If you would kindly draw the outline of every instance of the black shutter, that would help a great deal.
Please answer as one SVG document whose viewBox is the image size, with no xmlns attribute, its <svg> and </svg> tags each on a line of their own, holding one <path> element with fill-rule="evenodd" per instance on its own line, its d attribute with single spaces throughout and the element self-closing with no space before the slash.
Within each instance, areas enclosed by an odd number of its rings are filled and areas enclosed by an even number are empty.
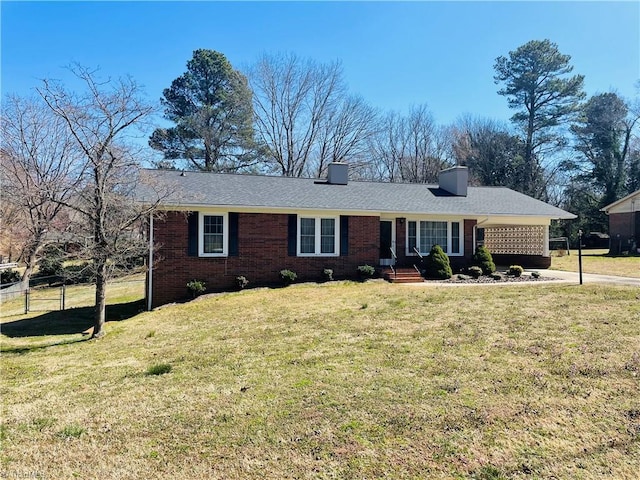
<svg viewBox="0 0 640 480">
<path fill-rule="evenodd" d="M 199 212 L 189 212 L 187 219 L 188 221 L 188 256 L 198 256 L 198 224 Z"/>
<path fill-rule="evenodd" d="M 238 222 L 239 214 L 232 212 L 228 214 L 229 224 L 229 256 L 239 256 L 238 233 Z"/>
<path fill-rule="evenodd" d="M 288 217 L 288 256 L 297 256 L 297 215 L 291 213 Z"/>
<path fill-rule="evenodd" d="M 349 216 L 340 216 L 340 256 L 348 256 L 348 244 L 349 246 L 348 238 L 348 234 Z"/>
</svg>

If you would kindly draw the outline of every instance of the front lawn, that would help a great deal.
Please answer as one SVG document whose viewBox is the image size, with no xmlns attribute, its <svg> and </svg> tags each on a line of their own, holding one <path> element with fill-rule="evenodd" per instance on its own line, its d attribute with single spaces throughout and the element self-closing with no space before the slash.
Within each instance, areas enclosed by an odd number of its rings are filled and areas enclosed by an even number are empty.
<svg viewBox="0 0 640 480">
<path fill-rule="evenodd" d="M 594 250 L 583 250 L 582 258 L 583 264 L 583 272 L 588 273 L 640 278 L 640 256 L 611 256 L 607 255 L 609 249 L 598 249 Z M 578 250 L 571 250 L 571 254 L 560 256 L 555 252 L 551 252 L 552 260 L 551 269 L 574 272 L 578 272 Z"/>
<path fill-rule="evenodd" d="M 0 360 L 2 384 L 1 470 L 16 475 L 38 474 L 45 478 L 175 479 L 388 478 L 470 478 L 481 479 L 532 478 L 633 479 L 640 469 L 640 300 L 636 287 L 554 285 L 485 287 L 403 286 L 376 281 L 363 284 L 344 282 L 252 290 L 209 297 L 108 323 L 105 339 L 32 348 L 36 331 L 3 324 L 2 343 L 7 346 Z M 56 335 L 48 335 L 45 343 L 55 342 Z"/>
</svg>

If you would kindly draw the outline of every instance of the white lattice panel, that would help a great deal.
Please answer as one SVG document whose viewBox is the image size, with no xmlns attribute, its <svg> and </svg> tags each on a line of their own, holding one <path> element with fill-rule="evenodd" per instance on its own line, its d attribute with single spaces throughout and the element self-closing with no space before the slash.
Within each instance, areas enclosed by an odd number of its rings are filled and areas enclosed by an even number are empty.
<svg viewBox="0 0 640 480">
<path fill-rule="evenodd" d="M 495 227 L 485 228 L 484 244 L 492 254 L 542 255 L 544 254 L 544 245 L 545 237 L 544 226 L 516 226 L 512 227 Z"/>
</svg>

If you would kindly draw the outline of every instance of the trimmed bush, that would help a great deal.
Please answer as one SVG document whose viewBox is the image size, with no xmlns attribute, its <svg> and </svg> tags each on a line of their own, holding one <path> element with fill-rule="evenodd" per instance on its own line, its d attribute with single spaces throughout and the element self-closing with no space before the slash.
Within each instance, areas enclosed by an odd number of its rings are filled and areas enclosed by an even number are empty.
<svg viewBox="0 0 640 480">
<path fill-rule="evenodd" d="M 365 280 L 373 277 L 375 273 L 375 269 L 373 266 L 367 265 L 361 265 L 357 267 L 357 269 L 358 277 L 363 280 Z"/>
<path fill-rule="evenodd" d="M 539 271 L 535 271 L 531 273 L 531 276 L 536 279 L 541 277 L 542 276 Z"/>
<path fill-rule="evenodd" d="M 235 280 L 236 281 L 236 285 L 240 291 L 241 290 L 244 289 L 249 283 L 245 276 L 239 275 L 241 276 L 237 276 Z"/>
<path fill-rule="evenodd" d="M 496 268 L 495 264 L 493 261 L 492 256 L 488 249 L 484 246 L 479 246 L 476 251 L 472 258 L 472 265 L 480 267 L 485 275 L 489 275 L 494 272 L 495 272 Z"/>
<path fill-rule="evenodd" d="M 325 268 L 323 271 L 323 279 L 326 281 L 332 281 L 334 280 L 333 275 L 333 270 L 328 268 Z"/>
<path fill-rule="evenodd" d="M 448 256 L 447 256 L 439 245 L 434 245 L 429 254 L 425 259 L 425 274 L 427 278 L 442 279 L 447 279 L 451 278 L 453 274 Z"/>
<path fill-rule="evenodd" d="M 297 278 L 297 274 L 293 271 L 288 269 L 284 269 L 279 272 L 280 278 L 283 283 L 285 286 L 294 283 Z"/>
<path fill-rule="evenodd" d="M 503 274 L 499 272 L 494 272 L 490 274 L 490 278 L 491 278 L 494 280 L 498 280 L 500 281 L 504 279 L 503 276 Z"/>
<path fill-rule="evenodd" d="M 509 276 L 520 277 L 524 271 L 523 267 L 522 267 L 518 265 L 511 265 L 508 270 L 507 273 Z"/>
<path fill-rule="evenodd" d="M 483 272 L 482 268 L 478 266 L 472 266 L 467 269 L 468 275 L 476 279 L 482 276 Z"/>
<path fill-rule="evenodd" d="M 203 281 L 194 279 L 194 280 L 187 282 L 186 286 L 191 293 L 193 298 L 203 293 L 206 289 L 206 283 Z"/>
</svg>

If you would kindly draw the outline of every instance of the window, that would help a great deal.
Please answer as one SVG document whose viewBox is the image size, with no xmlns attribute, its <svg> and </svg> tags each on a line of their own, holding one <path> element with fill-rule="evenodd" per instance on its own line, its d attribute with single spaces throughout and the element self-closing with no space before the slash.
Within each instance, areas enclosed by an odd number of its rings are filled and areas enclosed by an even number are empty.
<svg viewBox="0 0 640 480">
<path fill-rule="evenodd" d="M 460 254 L 460 222 L 451 222 L 451 254 Z"/>
<path fill-rule="evenodd" d="M 417 243 L 416 222 L 411 220 L 408 224 L 408 251 L 410 254 L 414 254 L 414 248 L 418 249 L 417 248 Z"/>
<path fill-rule="evenodd" d="M 414 246 L 421 254 L 428 254 L 434 245 L 440 245 L 444 252 L 454 256 L 463 254 L 460 222 L 434 221 L 407 221 L 407 255 L 415 255 Z"/>
<path fill-rule="evenodd" d="M 228 220 L 226 214 L 218 215 L 208 215 L 200 213 L 200 229 L 199 256 L 226 256 L 228 253 L 228 242 L 227 238 L 228 234 Z"/>
<path fill-rule="evenodd" d="M 447 252 L 447 222 L 431 221 L 420 221 L 420 252 L 429 252 L 433 245 L 440 245 L 446 254 Z"/>
<path fill-rule="evenodd" d="M 337 218 L 299 217 L 298 254 L 302 256 L 320 255 L 323 256 L 332 256 L 338 254 L 338 241 L 339 239 Z"/>
</svg>

